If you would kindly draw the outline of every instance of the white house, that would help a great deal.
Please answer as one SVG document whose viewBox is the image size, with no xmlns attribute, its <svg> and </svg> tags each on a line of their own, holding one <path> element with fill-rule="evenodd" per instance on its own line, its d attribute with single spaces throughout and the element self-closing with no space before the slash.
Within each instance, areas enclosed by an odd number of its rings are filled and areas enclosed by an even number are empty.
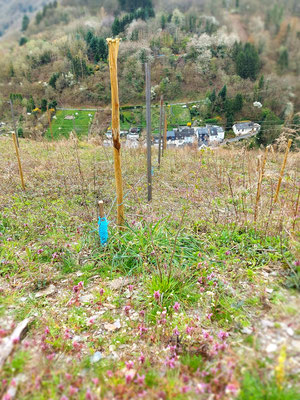
<svg viewBox="0 0 300 400">
<path fill-rule="evenodd" d="M 260 125 L 256 123 L 254 123 L 250 121 L 245 121 L 247 122 L 240 122 L 233 125 L 233 131 L 237 137 L 238 136 L 245 135 L 251 133 L 257 133 L 260 129 Z"/>
</svg>

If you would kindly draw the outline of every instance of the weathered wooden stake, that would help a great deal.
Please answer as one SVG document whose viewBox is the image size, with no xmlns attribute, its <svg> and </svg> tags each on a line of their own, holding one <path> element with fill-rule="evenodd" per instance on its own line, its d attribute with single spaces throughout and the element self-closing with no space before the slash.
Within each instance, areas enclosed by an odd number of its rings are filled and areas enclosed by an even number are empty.
<svg viewBox="0 0 300 400">
<path fill-rule="evenodd" d="M 296 221 L 298 213 L 299 206 L 300 194 L 300 186 L 299 186 L 297 199 L 296 202 L 294 217 L 293 224 L 293 232 L 295 229 Z"/>
<path fill-rule="evenodd" d="M 14 132 L 12 135 L 15 148 L 18 164 L 19 171 L 21 182 L 22 188 L 25 192 L 25 186 L 23 174 L 21 162 L 19 153 L 19 149 L 17 143 L 16 135 Z"/>
<path fill-rule="evenodd" d="M 13 103 L 11 98 L 10 101 L 11 112 L 13 125 L 16 137 L 17 146 L 19 147 L 18 133 L 17 132 L 15 119 L 14 114 Z"/>
<path fill-rule="evenodd" d="M 167 148 L 167 116 L 166 107 L 164 107 L 164 129 L 163 144 L 163 148 L 162 155 L 164 154 L 164 150 L 165 152 Z"/>
<path fill-rule="evenodd" d="M 160 101 L 160 121 L 159 134 L 159 138 L 158 155 L 158 168 L 160 168 L 161 158 L 161 153 L 162 135 L 163 117 L 163 96 L 161 96 Z"/>
<path fill-rule="evenodd" d="M 114 39 L 107 39 L 109 50 L 109 65 L 110 69 L 111 91 L 112 115 L 112 133 L 113 143 L 114 163 L 115 177 L 117 200 L 117 223 L 120 227 L 124 221 L 123 188 L 121 165 L 121 161 L 120 126 L 119 101 L 118 86 L 117 65 L 117 61 L 119 48 L 120 38 Z"/>
<path fill-rule="evenodd" d="M 275 195 L 274 200 L 274 204 L 277 202 L 281 185 L 282 180 L 286 164 L 289 151 L 292 144 L 292 139 L 289 139 L 286 150 L 280 173 L 280 175 L 278 181 Z"/>
<path fill-rule="evenodd" d="M 151 79 L 150 68 L 148 63 L 145 64 L 146 86 L 146 113 L 147 135 L 147 171 L 148 193 L 148 201 L 152 201 L 152 177 L 151 154 Z"/>
<path fill-rule="evenodd" d="M 51 116 L 50 111 L 48 105 L 47 106 L 47 111 L 49 126 L 50 131 L 52 139 L 52 140 L 54 139 L 53 135 L 52 126 Z"/>
<path fill-rule="evenodd" d="M 265 153 L 259 169 L 259 175 L 257 189 L 256 199 L 254 217 L 254 221 L 256 224 L 258 210 L 258 206 L 260 198 L 261 192 L 262 181 L 264 176 L 265 168 L 267 157 L 268 152 L 269 148 L 267 146 L 265 152 Z"/>
<path fill-rule="evenodd" d="M 99 201 L 98 203 L 99 209 L 99 214 L 100 218 L 104 218 L 105 217 L 104 210 L 104 203 L 103 201 Z"/>
</svg>

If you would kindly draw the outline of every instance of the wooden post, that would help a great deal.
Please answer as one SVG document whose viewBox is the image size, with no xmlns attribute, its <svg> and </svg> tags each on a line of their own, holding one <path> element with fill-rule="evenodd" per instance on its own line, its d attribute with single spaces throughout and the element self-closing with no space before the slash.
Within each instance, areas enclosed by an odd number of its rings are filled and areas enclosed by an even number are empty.
<svg viewBox="0 0 300 400">
<path fill-rule="evenodd" d="M 160 168 L 161 156 L 161 150 L 162 138 L 162 134 L 163 116 L 163 96 L 161 96 L 160 101 L 160 120 L 159 133 L 159 137 L 158 154 L 158 168 Z"/>
<path fill-rule="evenodd" d="M 47 105 L 47 111 L 49 126 L 50 131 L 52 139 L 53 141 L 54 137 L 53 138 L 52 124 L 50 111 L 48 105 L 47 103 Z"/>
<path fill-rule="evenodd" d="M 15 148 L 18 164 L 19 171 L 21 182 L 22 188 L 25 192 L 25 186 L 23 174 L 21 162 L 19 153 L 19 149 L 17 143 L 16 135 L 14 132 L 12 135 Z"/>
<path fill-rule="evenodd" d="M 115 177 L 117 200 L 117 223 L 120 227 L 124 221 L 123 187 L 121 165 L 121 161 L 120 152 L 121 148 L 120 139 L 120 125 L 119 102 L 118 86 L 117 65 L 117 61 L 119 46 L 120 38 L 114 39 L 107 39 L 108 46 L 109 50 L 109 65 L 110 69 L 111 91 L 112 115 L 112 135 L 113 143 L 114 165 Z"/>
<path fill-rule="evenodd" d="M 166 152 L 167 144 L 167 111 L 165 106 L 164 109 L 164 132 L 163 143 L 163 147 L 162 156 L 164 153 L 165 150 Z"/>
<path fill-rule="evenodd" d="M 15 119 L 14 114 L 13 103 L 11 98 L 10 97 L 10 102 L 11 112 L 13 125 L 16 137 L 17 146 L 19 147 L 18 133 L 17 132 Z"/>
<path fill-rule="evenodd" d="M 280 175 L 278 181 L 275 195 L 274 200 L 274 204 L 277 202 L 279 194 L 281 184 L 285 168 L 289 151 L 292 144 L 292 139 L 289 139 L 286 150 L 280 173 Z"/>
<path fill-rule="evenodd" d="M 98 203 L 99 209 L 99 214 L 100 218 L 104 218 L 105 217 L 104 210 L 104 205 L 103 201 L 99 201 Z"/>
<path fill-rule="evenodd" d="M 152 174 L 151 167 L 152 169 L 151 162 L 151 79 L 150 68 L 148 63 L 145 64 L 146 86 L 146 113 L 147 135 L 147 171 L 148 193 L 148 201 L 152 201 Z"/>
<path fill-rule="evenodd" d="M 259 169 L 259 175 L 257 189 L 256 199 L 254 217 L 254 222 L 256 223 L 257 218 L 259 199 L 260 201 L 261 190 L 262 182 L 264 175 L 265 168 L 269 147 L 266 147 L 265 153 Z"/>
<path fill-rule="evenodd" d="M 294 216 L 293 225 L 293 231 L 295 230 L 295 226 L 298 213 L 299 204 L 300 196 L 300 187 L 299 185 L 297 200 L 296 199 L 296 204 Z"/>
</svg>

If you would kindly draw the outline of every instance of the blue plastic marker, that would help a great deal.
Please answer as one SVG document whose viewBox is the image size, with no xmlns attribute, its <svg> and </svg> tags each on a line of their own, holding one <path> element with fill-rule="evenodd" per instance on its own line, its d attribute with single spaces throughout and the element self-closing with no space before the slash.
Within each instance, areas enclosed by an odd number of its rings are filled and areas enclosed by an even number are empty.
<svg viewBox="0 0 300 400">
<path fill-rule="evenodd" d="M 107 243 L 108 239 L 108 225 L 109 223 L 107 219 L 104 214 L 104 212 L 103 201 L 99 201 L 99 208 L 100 216 L 98 220 L 98 226 L 100 241 L 102 245 L 105 245 Z"/>
</svg>

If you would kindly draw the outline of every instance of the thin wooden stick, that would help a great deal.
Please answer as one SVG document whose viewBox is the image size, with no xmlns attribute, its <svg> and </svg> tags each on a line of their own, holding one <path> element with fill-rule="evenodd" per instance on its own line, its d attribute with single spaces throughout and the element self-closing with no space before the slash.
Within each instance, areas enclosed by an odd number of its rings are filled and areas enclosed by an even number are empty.
<svg viewBox="0 0 300 400">
<path fill-rule="evenodd" d="M 166 106 L 164 109 L 164 130 L 163 143 L 163 147 L 162 156 L 164 153 L 165 150 L 166 152 L 167 144 L 167 119 Z"/>
<path fill-rule="evenodd" d="M 161 158 L 161 153 L 162 135 L 163 117 L 163 96 L 161 96 L 160 101 L 160 119 L 159 136 L 158 154 L 158 168 L 160 168 Z"/>
<path fill-rule="evenodd" d="M 19 171 L 21 182 L 22 188 L 25 192 L 25 185 L 24 180 L 22 167 L 20 158 L 19 151 L 17 143 L 17 141 L 15 133 L 12 134 L 12 135 L 15 148 L 18 164 Z"/>
<path fill-rule="evenodd" d="M 258 206 L 261 194 L 262 181 L 264 176 L 265 168 L 267 157 L 268 152 L 269 148 L 267 146 L 259 170 L 259 176 L 257 188 L 256 199 L 254 217 L 254 221 L 256 224 L 258 211 Z"/>
<path fill-rule="evenodd" d="M 99 201 L 98 203 L 99 209 L 99 214 L 100 218 L 104 218 L 105 217 L 104 210 L 104 203 L 103 201 Z"/>
<path fill-rule="evenodd" d="M 274 200 L 274 204 L 277 202 L 281 185 L 282 180 L 286 164 L 289 151 L 292 144 L 292 139 L 289 139 L 286 150 L 280 173 L 280 175 L 278 181 L 275 195 Z"/>
<path fill-rule="evenodd" d="M 12 99 L 10 97 L 10 102 L 11 112 L 12 118 L 14 129 L 16 136 L 16 140 L 18 148 L 19 146 L 18 133 L 16 128 L 16 124 L 14 115 L 14 111 Z"/>
<path fill-rule="evenodd" d="M 51 116 L 50 111 L 48 105 L 47 106 L 47 111 L 49 126 L 50 131 L 52 139 L 52 140 L 54 139 L 53 134 L 52 127 Z"/>
<path fill-rule="evenodd" d="M 298 195 L 297 197 L 295 210 L 293 224 L 293 231 L 295 230 L 295 226 L 298 212 L 299 205 L 300 195 L 300 187 L 299 185 Z"/>
<path fill-rule="evenodd" d="M 151 78 L 150 67 L 148 63 L 145 64 L 146 86 L 146 113 L 147 135 L 147 172 L 148 194 L 148 201 L 152 201 L 152 176 L 151 153 Z"/>
<path fill-rule="evenodd" d="M 116 38 L 117 39 L 107 39 L 109 50 L 109 65 L 110 69 L 111 91 L 112 113 L 112 133 L 113 143 L 114 163 L 115 177 L 117 200 L 117 223 L 120 228 L 124 222 L 123 188 L 121 164 L 120 124 L 119 101 L 118 87 L 117 66 L 117 61 L 120 39 Z"/>
</svg>

